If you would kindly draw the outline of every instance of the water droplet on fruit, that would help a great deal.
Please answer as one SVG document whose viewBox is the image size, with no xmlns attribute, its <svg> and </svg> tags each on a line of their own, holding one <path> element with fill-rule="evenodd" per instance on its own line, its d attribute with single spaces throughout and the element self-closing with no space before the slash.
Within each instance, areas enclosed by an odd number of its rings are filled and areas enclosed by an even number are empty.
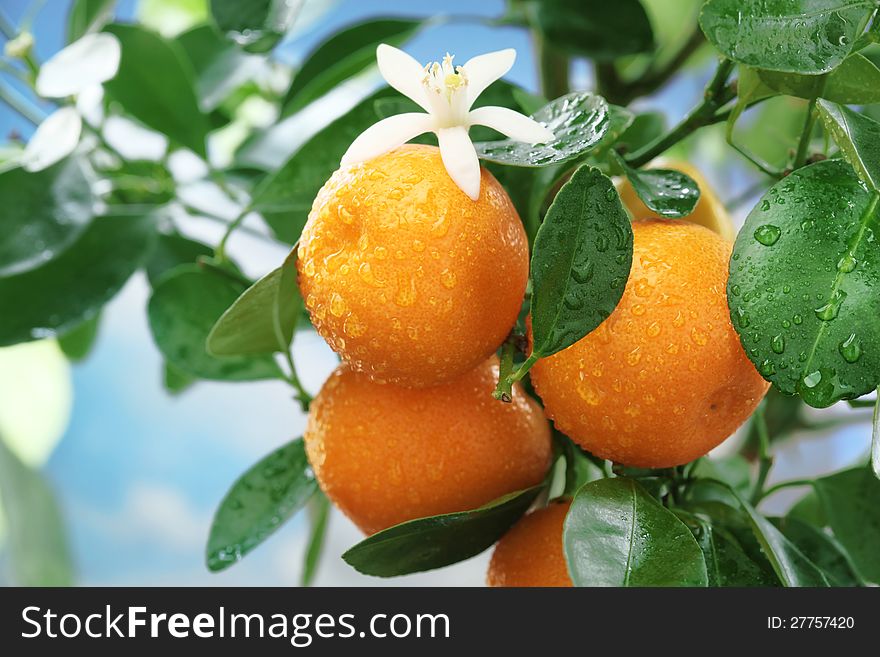
<svg viewBox="0 0 880 657">
<path fill-rule="evenodd" d="M 442 285 L 448 289 L 452 289 L 456 286 L 457 280 L 456 274 L 452 270 L 446 269 L 441 272 L 440 276 Z"/>
</svg>

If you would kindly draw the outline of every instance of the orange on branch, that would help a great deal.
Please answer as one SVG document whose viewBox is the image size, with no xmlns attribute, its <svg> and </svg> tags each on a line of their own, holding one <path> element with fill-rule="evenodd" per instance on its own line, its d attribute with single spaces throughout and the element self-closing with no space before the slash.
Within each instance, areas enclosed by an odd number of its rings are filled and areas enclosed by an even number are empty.
<svg viewBox="0 0 880 657">
<path fill-rule="evenodd" d="M 297 266 L 301 291 L 315 328 L 350 366 L 379 380 L 416 387 L 434 385 L 465 373 L 493 354 L 511 330 L 520 309 L 528 277 L 528 245 L 524 229 L 508 195 L 494 177 L 483 168 L 479 200 L 473 201 L 460 190 L 446 172 L 437 147 L 406 145 L 370 161 L 339 169 L 319 192 L 299 243 Z"/>
<path fill-rule="evenodd" d="M 537 403 L 516 386 L 511 404 L 496 401 L 491 397 L 498 375 L 498 360 L 493 357 L 459 378 L 431 388 L 414 389 L 378 384 L 343 363 L 331 376 L 313 402 L 304 438 L 308 456 L 322 490 L 356 525 L 369 534 L 410 519 L 477 508 L 505 494 L 539 484 L 548 470 L 552 451 L 549 426 Z"/>
<path fill-rule="evenodd" d="M 565 350 L 538 361 L 531 370 L 532 381 L 556 427 L 593 454 L 625 465 L 641 467 L 667 467 L 684 464 L 705 454 L 733 433 L 752 413 L 769 388 L 747 357 L 730 320 L 726 299 L 726 287 L 731 244 L 708 229 L 685 221 L 654 220 L 634 221 L 634 252 L 632 269 L 619 305 L 596 330 Z"/>
</svg>

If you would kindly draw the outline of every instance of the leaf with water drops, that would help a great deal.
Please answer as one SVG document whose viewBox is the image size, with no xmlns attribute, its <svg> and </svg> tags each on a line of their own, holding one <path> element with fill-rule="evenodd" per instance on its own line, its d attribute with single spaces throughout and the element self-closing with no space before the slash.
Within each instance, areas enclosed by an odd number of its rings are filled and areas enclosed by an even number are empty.
<svg viewBox="0 0 880 657">
<path fill-rule="evenodd" d="M 704 6 L 700 15 L 700 25 L 707 38 L 720 52 L 734 61 L 769 70 L 809 74 L 820 74 L 830 71 L 841 64 L 850 53 L 857 37 L 862 33 L 876 6 L 875 0 L 709 0 Z"/>
<path fill-rule="evenodd" d="M 392 577 L 439 568 L 464 560 L 482 552 L 500 539 L 529 508 L 544 486 L 537 486 L 501 497 L 478 509 L 423 518 L 401 523 L 372 535 L 342 554 L 344 560 L 361 573 L 382 577 Z"/>
<path fill-rule="evenodd" d="M 507 165 L 527 167 L 542 167 L 571 160 L 592 150 L 602 139 L 610 125 L 608 104 L 602 97 L 588 92 L 574 92 L 556 99 L 532 115 L 533 119 L 550 129 L 554 134 L 554 140 L 545 144 L 529 144 L 512 140 L 477 142 L 475 146 L 479 157 L 485 160 Z"/>
<path fill-rule="evenodd" d="M 563 536 L 564 549 L 570 575 L 575 586 L 706 586 L 708 582 L 706 566 L 702 551 L 687 526 L 632 479 L 620 477 L 602 479 L 585 484 L 575 496 L 565 521 Z"/>
<path fill-rule="evenodd" d="M 880 315 L 880 194 L 867 192 L 845 161 L 828 160 L 797 170 L 771 188 L 750 213 L 734 247 L 727 293 L 731 316 L 746 353 L 762 375 L 786 394 L 798 394 L 813 407 L 826 407 L 839 400 L 855 398 L 874 390 L 880 382 L 880 323 L 864 319 Z"/>
<path fill-rule="evenodd" d="M 616 158 L 639 198 L 648 208 L 662 217 L 669 218 L 683 217 L 691 213 L 699 200 L 700 192 L 698 185 L 691 177 L 679 171 L 670 169 L 636 169 L 628 166 L 620 156 Z"/>
<path fill-rule="evenodd" d="M 630 221 L 611 180 L 594 167 L 583 164 L 560 190 L 549 209 L 535 239 L 531 265 L 532 299 L 531 313 L 534 355 L 542 357 L 551 355 L 574 344 L 599 326 L 611 313 L 620 301 L 632 264 L 633 234 Z"/>
<path fill-rule="evenodd" d="M 609 120 L 608 127 L 603 136 L 591 151 L 591 156 L 595 158 L 600 158 L 612 148 L 633 123 L 635 119 L 635 114 L 628 108 L 612 104 L 608 105 Z"/>
<path fill-rule="evenodd" d="M 262 542 L 303 507 L 317 490 L 317 484 L 307 459 L 302 440 L 298 438 L 268 455 L 247 471 L 238 479 L 223 499 L 213 519 L 206 551 L 206 562 L 209 569 L 215 572 L 221 571 L 236 563 Z"/>
<path fill-rule="evenodd" d="M 858 113 L 842 105 L 820 100 L 817 105 L 826 128 L 840 148 L 846 160 L 850 163 L 861 180 L 871 189 L 880 191 L 880 123 L 868 117 Z"/>
<path fill-rule="evenodd" d="M 764 70 L 756 70 L 756 74 L 768 88 L 779 93 L 807 99 L 823 98 L 836 103 L 853 104 L 867 104 L 880 102 L 880 69 L 865 56 L 855 53 L 846 58 L 841 65 L 826 75 L 806 75 Z"/>
</svg>

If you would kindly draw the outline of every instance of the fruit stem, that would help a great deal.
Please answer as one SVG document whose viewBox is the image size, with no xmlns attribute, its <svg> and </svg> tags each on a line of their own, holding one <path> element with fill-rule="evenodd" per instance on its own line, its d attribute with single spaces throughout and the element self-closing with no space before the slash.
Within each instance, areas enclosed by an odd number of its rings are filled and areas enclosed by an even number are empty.
<svg viewBox="0 0 880 657">
<path fill-rule="evenodd" d="M 761 496 L 760 500 L 756 500 L 755 503 L 779 491 L 787 488 L 812 486 L 813 481 L 806 479 L 798 479 L 796 480 L 791 480 L 778 483 L 766 489 Z"/>
<path fill-rule="evenodd" d="M 283 378 L 293 387 L 296 392 L 295 399 L 299 402 L 303 412 L 308 413 L 313 398 L 304 388 L 298 376 L 290 348 L 289 347 L 283 351 L 284 356 L 289 368 L 289 375 Z"/>
<path fill-rule="evenodd" d="M 222 263 L 228 259 L 226 255 L 226 245 L 231 235 L 242 223 L 247 216 L 251 211 L 251 207 L 247 205 L 239 214 L 228 226 L 218 245 L 215 250 L 215 256 L 218 261 Z"/>
<path fill-rule="evenodd" d="M 815 122 L 817 117 L 816 108 L 816 97 L 809 101 L 803 130 L 798 145 L 793 165 L 793 169 L 797 169 L 801 167 L 805 164 L 812 135 Z"/>
<path fill-rule="evenodd" d="M 759 441 L 759 466 L 758 475 L 751 495 L 750 500 L 753 505 L 758 503 L 765 495 L 764 488 L 771 468 L 773 464 L 773 458 L 770 452 L 770 438 L 765 416 L 763 405 L 759 405 L 753 415 L 752 421 L 756 429 Z"/>
<path fill-rule="evenodd" d="M 513 384 L 524 378 L 534 364 L 541 357 L 534 352 L 514 371 L 510 372 L 505 376 L 502 372 L 499 377 L 499 381 L 493 394 L 494 399 L 509 403 L 512 401 L 512 390 Z"/>
</svg>

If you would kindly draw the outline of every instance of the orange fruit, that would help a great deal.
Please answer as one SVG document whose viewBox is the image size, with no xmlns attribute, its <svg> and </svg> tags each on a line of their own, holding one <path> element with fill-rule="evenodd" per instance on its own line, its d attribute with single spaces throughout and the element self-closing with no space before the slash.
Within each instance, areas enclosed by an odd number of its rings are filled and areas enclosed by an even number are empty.
<svg viewBox="0 0 880 657">
<path fill-rule="evenodd" d="M 445 170 L 437 147 L 406 145 L 373 160 L 338 170 L 318 193 L 299 243 L 297 264 L 301 291 L 315 329 L 353 369 L 370 374 L 374 379 L 415 387 L 428 386 L 454 378 L 472 369 L 495 352 L 511 329 L 520 310 L 528 276 L 528 245 L 524 229 L 507 193 L 489 171 L 482 169 L 480 198 L 474 202 L 457 187 Z"/>
<path fill-rule="evenodd" d="M 538 361 L 531 370 L 532 382 L 557 428 L 593 454 L 622 464 L 639 467 L 668 467 L 689 462 L 717 446 L 748 418 L 769 388 L 746 356 L 730 320 L 725 292 L 732 244 L 706 228 L 687 222 L 654 219 L 634 222 L 634 254 L 631 272 L 618 307 L 596 330 L 567 349 Z"/>
<path fill-rule="evenodd" d="M 698 185 L 701 192 L 700 197 L 692 213 L 682 219 L 705 227 L 712 230 L 731 242 L 735 241 L 736 231 L 729 214 L 712 187 L 700 171 L 687 162 L 678 160 L 668 160 L 661 158 L 652 162 L 647 168 L 660 168 L 677 170 L 691 177 Z M 624 177 L 616 185 L 624 206 L 635 220 L 650 218 L 656 216 L 639 198 L 628 179 Z"/>
<path fill-rule="evenodd" d="M 517 387 L 510 405 L 491 398 L 498 374 L 498 361 L 494 357 L 455 380 L 430 388 L 414 389 L 378 384 L 343 363 L 329 378 L 312 404 L 304 438 L 308 456 L 322 490 L 367 535 L 414 518 L 474 509 L 508 493 L 540 483 L 549 467 L 551 455 L 550 429 L 537 403 Z"/>
<path fill-rule="evenodd" d="M 559 501 L 532 512 L 520 519 L 513 527 L 497 544 L 491 559 L 487 577 L 487 584 L 492 587 L 572 587 L 572 582 L 568 572 L 563 549 L 563 525 L 571 501 Z"/>
</svg>

